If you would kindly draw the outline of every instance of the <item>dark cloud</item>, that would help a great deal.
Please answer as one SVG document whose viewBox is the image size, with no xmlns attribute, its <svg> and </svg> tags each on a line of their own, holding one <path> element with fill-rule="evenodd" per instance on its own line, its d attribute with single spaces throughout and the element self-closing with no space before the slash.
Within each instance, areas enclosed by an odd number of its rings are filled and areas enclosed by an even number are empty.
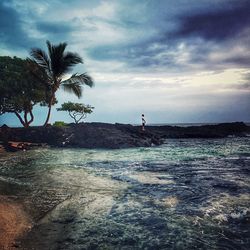
<svg viewBox="0 0 250 250">
<path fill-rule="evenodd" d="M 93 48 L 89 49 L 89 55 L 94 58 L 101 60 L 114 59 L 120 58 L 124 59 L 137 58 L 142 56 L 151 57 L 160 52 L 163 51 L 163 48 L 158 48 L 152 49 L 148 48 L 153 44 L 153 42 L 147 41 L 140 41 L 139 43 L 125 44 L 112 45 L 100 46 Z"/>
<path fill-rule="evenodd" d="M 0 43 L 6 53 L 16 54 L 20 51 L 27 57 L 29 48 L 40 47 L 46 49 L 45 41 L 49 40 L 53 43 L 68 41 L 73 50 L 85 56 L 87 70 L 89 66 L 97 84 L 94 92 L 88 92 L 86 98 L 98 108 L 96 119 L 107 119 L 111 122 L 117 122 L 117 112 L 113 111 L 115 118 L 107 118 L 105 111 L 122 103 L 129 104 L 119 108 L 119 113 L 124 122 L 131 114 L 137 117 L 136 111 L 132 112 L 139 95 L 143 92 L 142 105 L 137 108 L 146 108 L 155 120 L 164 122 L 167 108 L 172 115 L 172 121 L 202 121 L 249 120 L 249 83 L 250 77 L 247 70 L 234 71 L 239 75 L 239 82 L 230 85 L 230 72 L 226 74 L 225 69 L 236 69 L 250 66 L 250 14 L 250 0 L 123 0 L 119 1 L 85 0 L 45 0 L 41 1 L 31 0 L 0 0 Z M 197 72 L 205 74 L 205 84 L 210 73 L 205 71 L 212 71 L 211 84 L 217 76 L 221 83 L 221 73 L 225 71 L 225 83 L 211 86 L 209 90 L 204 89 L 204 95 L 200 94 L 201 87 L 192 83 L 192 78 Z M 155 114 L 155 109 L 151 103 L 159 103 L 159 115 Z M 83 69 L 80 64 L 76 69 L 81 73 Z M 61 93 L 61 100 L 66 99 L 65 95 Z M 169 82 L 162 81 L 169 76 Z M 105 97 L 102 101 L 102 94 L 105 90 Z M 121 86 L 130 86 L 121 90 Z M 240 78 L 243 74 L 247 79 Z M 114 96 L 114 91 L 120 94 Z M 177 79 L 172 79 L 171 75 Z M 97 105 L 101 103 L 106 105 Z"/>
<path fill-rule="evenodd" d="M 239 1 L 230 5 L 226 8 L 219 10 L 215 8 L 206 12 L 194 13 L 180 17 L 180 27 L 174 35 L 183 37 L 190 36 L 196 36 L 201 37 L 205 39 L 220 40 L 230 39 L 232 38 L 244 29 L 250 26 L 250 1 Z"/>
<path fill-rule="evenodd" d="M 54 22 L 45 21 L 41 22 L 36 22 L 36 24 L 35 26 L 37 30 L 40 33 L 46 36 L 47 40 L 50 40 L 54 42 L 52 43 L 58 43 L 71 40 L 71 33 L 75 31 L 76 29 L 75 25 L 74 27 L 74 22 L 69 23 L 61 22 Z M 44 47 L 44 43 L 40 45 Z"/>
<path fill-rule="evenodd" d="M 146 8 L 138 8 L 132 12 L 126 12 L 123 5 L 123 12 L 122 17 L 117 23 L 124 28 L 128 25 L 128 29 L 138 28 L 138 31 L 145 28 L 145 35 L 148 31 L 149 36 L 140 37 L 134 42 L 121 43 L 105 46 L 106 45 L 97 46 L 88 50 L 89 56 L 97 60 L 120 60 L 127 64 L 129 68 L 147 68 L 158 66 L 158 69 L 166 70 L 164 68 L 181 70 L 190 68 L 195 64 L 205 68 L 214 70 L 236 65 L 247 67 L 250 65 L 250 61 L 249 54 L 228 55 L 220 59 L 218 56 L 218 61 L 211 60 L 210 53 L 225 53 L 226 50 L 230 51 L 236 45 L 245 48 L 250 48 L 249 40 L 247 43 L 247 37 L 250 36 L 248 29 L 250 26 L 250 2 L 243 0 L 239 1 L 229 0 L 220 2 L 211 0 L 199 2 L 190 0 L 190 5 L 186 5 L 186 1 L 178 0 L 178 6 L 174 4 L 175 8 L 171 7 L 170 2 L 166 1 L 160 1 L 156 8 L 152 5 L 154 1 L 147 1 Z M 179 48 L 180 44 L 185 44 L 187 50 L 182 52 Z M 182 57 L 186 51 L 190 55 L 183 60 Z M 153 38 L 149 33 L 153 30 Z M 137 11 L 141 9 L 141 14 Z M 171 18 L 167 17 L 169 13 Z"/>
<path fill-rule="evenodd" d="M 27 35 L 23 28 L 23 24 L 18 12 L 10 7 L 6 6 L 4 1 L 0 1 L 0 42 L 9 48 L 26 48 L 31 45 L 33 41 Z"/>
<path fill-rule="evenodd" d="M 227 59 L 222 61 L 222 63 L 228 64 L 237 65 L 243 67 L 250 67 L 250 55 L 248 54 L 244 54 L 246 55 L 237 56 L 239 55 L 233 56 Z"/>
<path fill-rule="evenodd" d="M 16 5 L 7 6 L 4 1 L 0 1 L 0 41 L 4 46 L 14 49 L 44 46 L 45 39 L 54 42 L 68 41 L 82 47 L 80 43 L 84 43 L 84 49 L 91 58 L 100 61 L 120 61 L 126 64 L 124 70 L 147 70 L 151 67 L 158 70 L 181 70 L 191 68 L 194 64 L 207 69 L 216 69 L 233 65 L 237 65 L 245 67 L 250 65 L 250 57 L 247 53 L 235 54 L 230 56 L 218 58 L 218 61 L 211 61 L 209 54 L 219 52 L 224 53 L 226 49 L 230 50 L 235 45 L 250 49 L 249 39 L 250 35 L 247 29 L 250 25 L 250 2 L 246 0 L 209 0 L 205 1 L 189 0 L 179 0 L 174 3 L 170 0 L 159 0 L 156 5 L 154 0 L 141 1 L 127 0 L 116 2 L 115 14 L 110 16 L 100 15 L 103 13 L 91 13 L 94 8 L 101 6 L 102 2 L 97 0 L 93 1 L 74 0 L 70 5 L 67 1 L 55 1 L 47 1 L 46 11 L 36 14 L 25 15 L 27 9 L 31 12 L 29 5 L 18 9 Z M 84 7 L 89 9 L 91 14 L 72 14 L 72 18 L 67 22 L 55 12 L 53 22 L 49 17 L 57 6 L 61 15 L 71 7 L 74 11 Z M 115 34 L 113 43 L 108 39 L 102 41 L 90 36 L 101 37 L 102 31 L 104 38 L 106 29 L 109 35 Z M 115 31 L 125 33 L 118 37 L 128 36 L 123 40 L 116 37 Z M 29 23 L 32 31 L 28 29 L 24 30 L 23 20 Z M 186 45 L 184 50 L 179 49 L 181 44 Z M 82 35 L 82 40 L 78 37 L 78 33 Z M 112 7 L 112 0 L 109 5 Z M 43 41 L 39 38 L 43 36 Z"/>
<path fill-rule="evenodd" d="M 59 35 L 63 33 L 68 33 L 74 30 L 74 27 L 73 29 L 72 25 L 60 22 L 37 22 L 36 25 L 37 30 L 38 30 L 43 33 L 48 34 L 52 34 Z"/>
<path fill-rule="evenodd" d="M 150 67 L 168 65 L 174 66 L 173 58 L 169 56 L 162 54 L 167 51 L 165 46 L 158 45 L 151 41 L 141 41 L 137 43 L 122 45 L 112 45 L 95 47 L 88 50 L 88 55 L 96 60 L 102 61 L 111 60 L 120 60 L 127 63 L 129 68 L 138 67 Z"/>
</svg>

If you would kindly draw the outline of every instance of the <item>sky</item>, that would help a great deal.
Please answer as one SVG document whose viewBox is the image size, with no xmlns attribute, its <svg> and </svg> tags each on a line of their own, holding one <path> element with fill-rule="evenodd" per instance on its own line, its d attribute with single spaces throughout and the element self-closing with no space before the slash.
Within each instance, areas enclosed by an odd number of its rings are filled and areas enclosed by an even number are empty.
<svg viewBox="0 0 250 250">
<path fill-rule="evenodd" d="M 95 88 L 84 87 L 83 97 L 79 99 L 61 90 L 57 93 L 58 104 L 54 106 L 50 122 L 59 121 L 72 122 L 66 113 L 55 111 L 65 101 L 79 102 L 95 106 L 94 112 L 88 116 L 87 121 L 130 123 L 134 124 L 139 123 L 143 112 L 148 123 L 210 123 L 240 121 L 250 122 L 250 0 L 119 0 L 115 1 L 95 0 L 39 0 L 0 0 L 0 55 L 18 56 L 24 58 L 28 57 L 31 48 L 38 47 L 46 50 L 46 39 L 55 44 L 62 42 L 68 42 L 67 50 L 80 54 L 84 58 L 84 63 L 75 67 L 72 73 L 81 73 L 86 72 L 94 78 Z M 34 125 L 42 124 L 46 117 L 46 109 L 35 106 L 35 120 Z M 0 124 L 19 125 L 17 118 L 12 114 L 0 116 Z"/>
</svg>

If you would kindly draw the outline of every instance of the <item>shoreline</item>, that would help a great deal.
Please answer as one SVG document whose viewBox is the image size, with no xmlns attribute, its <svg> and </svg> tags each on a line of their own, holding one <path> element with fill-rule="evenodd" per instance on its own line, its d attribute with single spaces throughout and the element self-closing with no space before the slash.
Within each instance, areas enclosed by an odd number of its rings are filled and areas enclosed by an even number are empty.
<svg viewBox="0 0 250 250">
<path fill-rule="evenodd" d="M 224 123 L 213 125 L 190 126 L 186 127 L 172 126 L 167 125 L 161 126 L 146 126 L 146 130 L 142 131 L 140 126 L 135 126 L 128 124 L 119 124 L 99 123 L 95 122 L 91 123 L 68 124 L 65 126 L 53 126 L 41 127 L 19 128 L 10 128 L 6 126 L 2 126 L 0 129 L 0 141 L 4 142 L 8 146 L 8 142 L 19 142 L 21 145 L 25 143 L 25 147 L 20 149 L 27 149 L 39 146 L 47 145 L 53 147 L 83 148 L 94 149 L 117 149 L 137 147 L 145 147 L 158 146 L 164 143 L 166 139 L 197 138 L 203 138 L 205 139 L 212 138 L 241 137 L 250 136 L 250 126 L 248 126 L 242 122 Z M 16 143 L 16 150 L 20 146 Z"/>
<path fill-rule="evenodd" d="M 136 195 L 141 198 L 141 188 L 137 194 L 136 190 L 129 186 L 138 188 L 138 184 L 146 190 L 157 187 L 159 194 L 167 187 L 172 187 L 172 193 L 160 198 L 156 208 L 160 203 L 170 211 L 178 208 L 180 202 L 190 195 L 189 191 L 179 192 L 176 187 L 182 188 L 183 184 L 196 189 L 197 204 L 205 200 L 208 193 L 204 192 L 202 198 L 196 184 L 197 182 L 196 175 L 190 175 L 196 165 L 195 160 L 194 165 L 186 164 L 186 159 L 180 163 L 176 162 L 176 168 L 160 165 L 156 158 L 153 165 L 146 163 L 139 167 L 136 158 L 133 165 L 128 164 L 121 178 L 117 178 L 117 172 L 112 170 L 112 175 L 95 175 L 96 171 L 90 173 L 87 168 L 81 168 L 83 161 L 79 159 L 80 166 L 76 162 L 76 167 L 71 165 L 76 157 L 74 153 L 70 156 L 69 151 L 62 155 L 56 151 L 43 155 L 40 151 L 28 152 L 8 153 L 7 157 L 2 159 L 3 163 L 9 159 L 11 164 L 2 164 L 2 178 L 0 182 L 4 196 L 0 200 L 0 224 L 0 229 L 4 228 L 5 236 L 0 235 L 4 240 L 4 249 L 50 249 L 50 245 L 54 249 L 61 248 L 68 249 L 83 244 L 88 244 L 92 240 L 91 227 L 96 218 L 97 213 L 104 216 L 111 211 L 120 212 L 121 205 L 127 207 L 131 202 L 126 197 L 131 194 Z M 215 170 L 214 165 L 211 173 L 215 173 L 212 182 L 208 173 L 204 176 L 199 167 L 195 168 L 200 174 L 200 184 L 204 180 L 207 192 L 211 187 L 215 192 L 224 193 L 226 189 L 231 195 L 237 195 L 235 202 L 239 202 L 237 196 L 245 193 L 243 182 L 231 183 L 224 179 L 225 172 L 220 173 L 221 169 Z M 106 155 L 101 156 L 97 151 L 91 168 L 97 163 L 96 159 L 102 160 L 100 167 L 106 173 Z M 126 160 L 119 157 L 120 151 L 108 153 L 113 155 L 109 161 Z M 106 240 L 105 236 L 102 232 L 102 225 L 106 228 L 105 224 L 95 224 L 98 230 L 97 237 L 101 236 Z M 164 151 L 167 155 L 173 145 L 182 146 L 178 139 L 174 144 L 165 145 L 168 149 Z M 247 222 L 248 213 L 242 219 L 234 221 L 242 224 Z M 86 236 L 85 241 L 79 236 L 83 229 Z M 86 218 L 91 222 L 85 232 Z M 145 156 L 150 150 L 139 150 Z M 245 166 L 241 165 L 240 171 L 245 174 Z M 124 244 L 120 237 L 117 244 Z M 28 163 L 33 160 L 34 169 Z M 118 198 L 123 196 L 125 204 Z M 232 212 L 239 212 L 232 206 Z M 244 228 L 239 227 L 243 236 Z M 53 169 L 50 165 L 49 161 L 53 161 Z M 236 181 L 238 175 L 232 175 Z M 243 206 L 247 199 L 243 197 Z M 225 140 L 227 145 L 230 145 L 230 141 Z M 223 140 L 220 140 L 220 145 L 224 144 Z M 179 173 L 179 168 L 185 172 Z M 12 161 L 15 154 L 16 161 Z M 132 168 L 136 172 L 129 172 Z M 152 213 L 156 206 L 152 206 Z M 17 229 L 16 225 L 23 225 Z M 4 172 L 5 167 L 10 168 Z M 144 219 L 149 218 L 144 214 Z M 112 236 L 112 241 L 117 240 Z M 132 203 L 136 207 L 138 203 Z M 64 166 L 65 160 L 66 156 L 66 166 Z M 142 161 L 146 159 L 139 157 Z M 147 202 L 145 209 L 148 209 Z M 41 162 L 37 163 L 41 157 Z M 145 171 L 146 167 L 150 171 Z M 78 232 L 77 237 L 74 232 Z M 94 243 L 96 238 L 92 238 Z M 205 179 L 206 175 L 210 178 Z M 181 173 L 190 173 L 184 175 Z"/>
</svg>

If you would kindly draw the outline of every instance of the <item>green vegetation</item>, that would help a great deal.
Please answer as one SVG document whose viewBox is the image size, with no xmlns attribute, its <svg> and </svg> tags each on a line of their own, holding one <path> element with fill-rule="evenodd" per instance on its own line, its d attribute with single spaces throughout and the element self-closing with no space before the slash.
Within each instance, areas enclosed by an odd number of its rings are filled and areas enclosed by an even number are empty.
<svg viewBox="0 0 250 250">
<path fill-rule="evenodd" d="M 94 85 L 92 78 L 86 73 L 80 74 L 74 74 L 67 79 L 65 79 L 67 75 L 71 70 L 73 66 L 83 62 L 82 58 L 77 53 L 67 52 L 65 51 L 67 44 L 65 43 L 54 45 L 47 41 L 48 53 L 38 48 L 33 48 L 30 53 L 32 58 L 23 59 L 16 57 L 0 56 L 0 115 L 7 113 L 14 113 L 24 127 L 29 127 L 34 120 L 33 107 L 38 104 L 48 107 L 48 113 L 44 125 L 47 126 L 50 116 L 52 106 L 57 103 L 56 92 L 61 86 L 66 91 L 70 93 L 74 93 L 79 99 L 82 95 L 82 86 L 86 85 L 90 87 Z M 67 106 L 62 106 L 59 110 L 69 111 L 70 115 L 75 121 L 77 123 L 93 110 L 94 108 L 88 105 L 70 103 L 71 107 Z M 56 121 L 55 126 L 64 126 L 63 122 L 57 123 Z"/>
<path fill-rule="evenodd" d="M 44 51 L 38 48 L 33 48 L 30 53 L 33 59 L 40 67 L 44 69 L 47 75 L 48 81 L 43 82 L 46 84 L 48 96 L 48 112 L 46 120 L 44 124 L 46 126 L 49 120 L 51 112 L 52 105 L 56 102 L 56 92 L 62 84 L 63 89 L 68 92 L 73 93 L 79 98 L 82 96 L 82 85 L 93 86 L 93 81 L 91 77 L 86 73 L 80 74 L 74 74 L 66 80 L 61 80 L 71 71 L 72 67 L 78 64 L 83 62 L 82 58 L 76 53 L 69 52 L 65 52 L 66 47 L 68 43 L 61 43 L 57 45 L 54 45 L 47 41 L 48 54 Z"/>
<path fill-rule="evenodd" d="M 45 71 L 35 63 L 28 59 L 24 60 L 20 58 L 15 57 L 1 56 L 0 59 L 0 115 L 6 113 L 12 113 L 16 115 L 21 123 L 25 127 L 29 127 L 34 119 L 33 111 L 33 107 L 37 104 L 46 104 L 46 87 L 44 83 L 47 79 L 47 75 Z"/>
<path fill-rule="evenodd" d="M 53 125 L 53 126 L 60 127 L 67 127 L 67 124 L 65 122 L 61 121 L 56 121 Z"/>
<path fill-rule="evenodd" d="M 79 122 L 87 117 L 87 114 L 91 114 L 93 111 L 94 107 L 92 107 L 92 106 L 79 103 L 78 103 L 66 102 L 68 103 L 63 103 L 60 108 L 56 109 L 59 111 L 67 111 L 72 119 L 74 119 L 75 123 L 79 123 Z"/>
</svg>

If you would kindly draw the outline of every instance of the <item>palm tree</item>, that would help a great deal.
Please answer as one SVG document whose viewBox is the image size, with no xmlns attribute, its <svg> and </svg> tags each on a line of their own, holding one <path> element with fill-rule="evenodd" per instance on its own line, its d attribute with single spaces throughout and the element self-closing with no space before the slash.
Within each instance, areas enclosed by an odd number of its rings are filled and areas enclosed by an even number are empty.
<svg viewBox="0 0 250 250">
<path fill-rule="evenodd" d="M 43 126 L 47 125 L 50 117 L 52 105 L 54 105 L 56 101 L 56 97 L 55 94 L 61 85 L 65 91 L 75 94 L 79 99 L 82 95 L 82 85 L 86 85 L 92 87 L 94 83 L 91 77 L 87 73 L 79 74 L 74 74 L 69 78 L 67 80 L 63 80 L 66 74 L 70 72 L 73 66 L 83 62 L 82 58 L 76 53 L 69 52 L 65 52 L 66 47 L 68 43 L 61 43 L 57 45 L 54 45 L 47 41 L 48 54 L 40 48 L 32 48 L 30 54 L 35 62 L 46 71 L 48 80 L 45 83 L 47 87 L 48 93 L 48 99 L 46 102 L 48 106 L 48 112 L 46 120 Z"/>
</svg>

